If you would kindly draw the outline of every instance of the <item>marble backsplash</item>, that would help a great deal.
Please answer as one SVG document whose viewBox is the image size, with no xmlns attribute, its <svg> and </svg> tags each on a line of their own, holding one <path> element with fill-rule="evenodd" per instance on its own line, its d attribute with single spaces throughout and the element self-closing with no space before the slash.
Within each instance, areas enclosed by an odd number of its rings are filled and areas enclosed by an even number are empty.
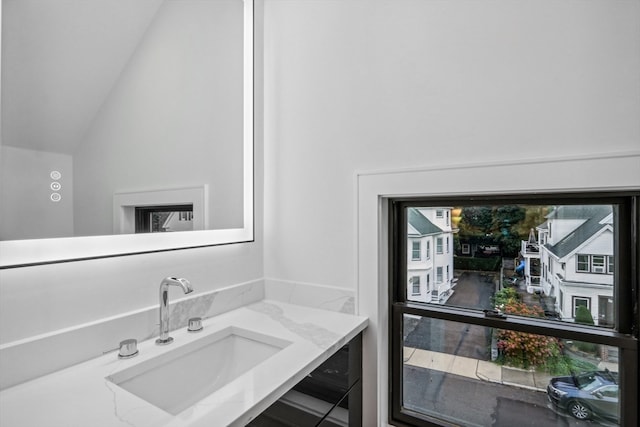
<svg viewBox="0 0 640 427">
<path fill-rule="evenodd" d="M 355 314 L 355 292 L 350 289 L 314 284 L 273 279 L 265 279 L 265 298 L 293 304 L 349 314 Z"/>
<path fill-rule="evenodd" d="M 157 337 L 159 333 L 158 305 L 138 310 L 76 326 L 0 345 L 0 389 L 6 388 L 65 368 L 110 352 L 116 357 L 120 341 L 134 337 L 140 342 Z M 208 318 L 264 299 L 280 301 L 298 305 L 351 314 L 355 314 L 355 291 L 328 286 L 270 279 L 252 281 L 173 300 L 170 305 L 170 331 L 186 327 L 190 318 L 195 317 Z"/>
</svg>

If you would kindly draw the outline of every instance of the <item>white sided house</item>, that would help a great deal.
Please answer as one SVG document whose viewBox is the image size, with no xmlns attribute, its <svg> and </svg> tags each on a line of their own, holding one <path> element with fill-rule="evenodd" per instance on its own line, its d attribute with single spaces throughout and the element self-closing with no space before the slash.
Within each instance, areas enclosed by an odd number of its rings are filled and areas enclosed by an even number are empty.
<svg viewBox="0 0 640 427">
<path fill-rule="evenodd" d="M 408 213 L 407 265 L 408 271 L 407 299 L 413 301 L 440 303 L 445 301 L 451 290 L 453 277 L 453 233 L 451 225 L 451 208 L 409 208 Z"/>
<path fill-rule="evenodd" d="M 596 325 L 605 326 L 613 326 L 614 237 L 613 228 L 613 214 L 611 206 L 596 205 L 556 207 L 547 217 L 547 221 L 538 228 L 539 237 L 540 285 L 544 294 L 555 298 L 557 312 L 565 320 L 575 319 L 576 310 L 581 305 L 589 309 Z"/>
</svg>

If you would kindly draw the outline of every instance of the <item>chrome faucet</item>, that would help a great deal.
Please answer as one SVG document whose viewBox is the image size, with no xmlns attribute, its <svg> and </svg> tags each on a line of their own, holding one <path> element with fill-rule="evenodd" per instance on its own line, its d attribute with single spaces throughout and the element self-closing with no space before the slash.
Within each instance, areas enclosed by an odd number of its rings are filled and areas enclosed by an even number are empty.
<svg viewBox="0 0 640 427">
<path fill-rule="evenodd" d="M 159 345 L 165 345 L 172 342 L 173 338 L 169 336 L 169 320 L 168 297 L 168 288 L 172 285 L 181 287 L 185 294 L 191 293 L 193 290 L 188 280 L 181 278 L 168 277 L 163 279 L 160 285 L 159 291 L 160 305 L 159 311 L 160 317 L 160 336 L 155 342 Z"/>
</svg>

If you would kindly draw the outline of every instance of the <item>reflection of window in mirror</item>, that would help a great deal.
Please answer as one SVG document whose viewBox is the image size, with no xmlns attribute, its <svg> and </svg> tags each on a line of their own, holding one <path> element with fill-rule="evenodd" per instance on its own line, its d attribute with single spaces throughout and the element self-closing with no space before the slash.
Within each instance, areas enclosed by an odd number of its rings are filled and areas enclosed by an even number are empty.
<svg viewBox="0 0 640 427">
<path fill-rule="evenodd" d="M 187 204 L 185 205 L 175 205 L 153 206 L 135 207 L 135 233 L 164 232 L 187 231 L 193 231 L 193 204 Z"/>
</svg>

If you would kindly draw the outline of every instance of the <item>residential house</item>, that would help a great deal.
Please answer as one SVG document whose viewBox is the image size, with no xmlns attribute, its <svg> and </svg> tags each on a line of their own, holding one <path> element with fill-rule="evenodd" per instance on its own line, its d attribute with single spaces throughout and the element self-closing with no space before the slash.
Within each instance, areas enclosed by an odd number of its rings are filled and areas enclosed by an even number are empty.
<svg viewBox="0 0 640 427">
<path fill-rule="evenodd" d="M 614 239 L 613 226 L 613 212 L 610 206 L 587 206 L 560 206 L 551 211 L 545 223 L 538 227 L 539 243 L 534 246 L 529 244 L 523 254 L 529 264 L 525 271 L 528 289 L 540 289 L 545 295 L 555 298 L 556 311 L 564 319 L 574 319 L 578 306 L 584 306 L 589 309 L 596 325 L 608 326 L 613 324 Z M 535 272 L 532 267 L 536 258 L 540 263 L 540 270 Z M 540 248 L 536 257 L 534 250 L 528 249 Z M 534 282 L 539 277 L 539 285 Z"/>
<path fill-rule="evenodd" d="M 451 225 L 451 208 L 439 208 L 409 208 L 408 213 L 408 239 L 407 258 L 408 274 L 407 295 L 410 300 L 415 301 L 439 303 L 444 301 L 450 293 L 453 277 L 453 233 Z"/>
</svg>

